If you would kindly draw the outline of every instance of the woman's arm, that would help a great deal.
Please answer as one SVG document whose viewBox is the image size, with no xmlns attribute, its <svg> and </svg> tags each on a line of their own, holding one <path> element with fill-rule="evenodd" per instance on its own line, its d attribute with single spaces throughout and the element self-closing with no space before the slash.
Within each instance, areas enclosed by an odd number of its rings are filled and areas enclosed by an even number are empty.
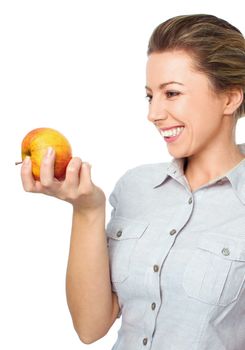
<svg viewBox="0 0 245 350">
<path fill-rule="evenodd" d="M 69 308 L 73 321 L 74 327 L 82 342 L 89 344 L 103 337 L 108 331 L 116 319 L 119 311 L 118 301 L 115 293 L 112 293 L 110 280 L 109 263 L 105 230 L 105 210 L 102 208 L 85 215 L 75 210 L 73 211 L 72 230 L 66 280 L 67 299 Z"/>
<path fill-rule="evenodd" d="M 54 171 L 55 153 L 47 153 L 41 164 L 40 175 L 40 181 L 35 181 L 32 175 L 32 165 L 29 156 L 25 159 L 22 165 L 21 172 L 22 181 L 24 189 L 28 192 L 41 193 L 59 198 L 72 204 L 73 208 L 72 228 L 66 280 L 66 288 L 68 305 L 73 321 L 74 326 L 81 340 L 85 343 L 90 343 L 97 340 L 106 334 L 115 320 L 119 311 L 117 296 L 112 292 L 111 287 L 109 269 L 109 262 L 105 230 L 105 210 L 106 198 L 104 193 L 100 188 L 93 184 L 91 177 L 91 168 L 88 163 L 82 163 L 81 159 L 76 157 L 71 160 L 67 166 L 65 180 L 61 182 L 54 178 Z"/>
</svg>

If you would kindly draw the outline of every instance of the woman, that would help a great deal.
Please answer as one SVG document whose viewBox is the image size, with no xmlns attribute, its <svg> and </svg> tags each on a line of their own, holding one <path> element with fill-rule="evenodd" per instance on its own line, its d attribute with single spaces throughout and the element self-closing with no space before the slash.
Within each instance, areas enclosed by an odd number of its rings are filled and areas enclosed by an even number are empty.
<svg viewBox="0 0 245 350">
<path fill-rule="evenodd" d="M 179 15 L 159 25 L 153 32 L 149 42 L 146 81 L 146 89 L 149 102 L 149 119 L 163 137 L 173 158 L 171 162 L 142 165 L 129 170 L 119 179 L 109 199 L 113 209 L 105 231 L 105 196 L 102 190 L 93 184 L 89 165 L 74 157 L 69 163 L 65 179 L 62 183 L 53 179 L 54 152 L 49 152 L 42 163 L 40 182 L 34 182 L 31 173 L 31 162 L 27 157 L 22 167 L 22 180 L 25 191 L 45 193 L 70 202 L 73 207 L 73 216 L 70 251 L 67 270 L 67 299 L 74 326 L 83 343 L 91 343 L 104 336 L 118 317 L 122 316 L 122 323 L 114 350 L 148 349 L 155 350 L 218 350 L 245 349 L 245 144 L 237 145 L 235 141 L 235 131 L 237 120 L 244 115 L 245 67 L 245 40 L 240 31 L 229 23 L 212 15 Z"/>
</svg>

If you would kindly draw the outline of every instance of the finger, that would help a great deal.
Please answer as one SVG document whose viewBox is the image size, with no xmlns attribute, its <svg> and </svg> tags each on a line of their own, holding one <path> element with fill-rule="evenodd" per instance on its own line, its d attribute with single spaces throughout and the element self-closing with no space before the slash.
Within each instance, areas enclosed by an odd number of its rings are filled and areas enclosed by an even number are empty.
<svg viewBox="0 0 245 350">
<path fill-rule="evenodd" d="M 82 164 L 82 163 L 81 159 L 77 157 L 73 157 L 68 164 L 66 170 L 66 174 L 64 186 L 68 188 L 78 188 L 80 181 L 80 171 Z"/>
<path fill-rule="evenodd" d="M 79 190 L 82 192 L 86 193 L 90 191 L 91 191 L 93 185 L 91 177 L 91 164 L 90 164 L 87 162 L 83 162 L 82 165 L 80 176 L 80 181 Z"/>
<path fill-rule="evenodd" d="M 54 180 L 54 170 L 55 156 L 55 152 L 53 148 L 52 147 L 48 147 L 48 149 L 43 159 L 42 160 L 40 167 L 40 180 L 41 184 L 45 187 L 50 187 L 52 184 Z"/>
<path fill-rule="evenodd" d="M 32 174 L 32 164 L 31 160 L 29 156 L 26 156 L 22 164 L 21 171 L 21 178 L 23 187 L 25 191 L 29 192 L 33 192 L 35 188 L 35 181 Z"/>
</svg>

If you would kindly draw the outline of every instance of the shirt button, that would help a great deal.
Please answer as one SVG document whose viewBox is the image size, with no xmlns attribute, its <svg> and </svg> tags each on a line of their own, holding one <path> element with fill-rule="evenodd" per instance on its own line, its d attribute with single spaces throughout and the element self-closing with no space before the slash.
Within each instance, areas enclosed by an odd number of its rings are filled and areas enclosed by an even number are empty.
<svg viewBox="0 0 245 350">
<path fill-rule="evenodd" d="M 149 339 L 145 338 L 143 340 L 143 345 L 147 345 L 148 340 Z"/>
<path fill-rule="evenodd" d="M 154 301 L 151 305 L 152 310 L 155 310 L 156 306 L 156 303 Z"/>
<path fill-rule="evenodd" d="M 193 203 L 192 202 L 192 198 L 190 197 L 188 201 L 189 204 Z"/>
<path fill-rule="evenodd" d="M 174 235 L 177 231 L 174 229 L 172 229 L 169 233 L 170 235 Z"/>
<path fill-rule="evenodd" d="M 119 230 L 116 234 L 117 237 L 121 237 L 122 233 L 122 230 Z"/>
<path fill-rule="evenodd" d="M 230 252 L 228 248 L 223 248 L 222 250 L 222 254 L 226 256 L 227 256 L 231 253 Z"/>
<path fill-rule="evenodd" d="M 158 272 L 159 270 L 159 266 L 158 265 L 154 265 L 153 268 L 154 272 Z"/>
</svg>

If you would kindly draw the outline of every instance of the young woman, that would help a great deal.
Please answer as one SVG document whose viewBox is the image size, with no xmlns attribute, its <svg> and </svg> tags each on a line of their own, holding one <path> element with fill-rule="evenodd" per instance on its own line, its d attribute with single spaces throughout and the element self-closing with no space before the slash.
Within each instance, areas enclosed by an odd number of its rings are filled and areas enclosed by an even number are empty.
<svg viewBox="0 0 245 350">
<path fill-rule="evenodd" d="M 27 191 L 44 193 L 69 202 L 73 205 L 73 217 L 70 250 L 67 271 L 67 300 L 75 328 L 83 343 L 91 343 L 104 336 L 118 317 L 122 316 L 122 324 L 113 350 L 149 349 L 154 350 L 243 350 L 245 346 L 245 144 L 235 144 L 236 121 L 245 114 L 244 94 L 245 88 L 245 40 L 240 31 L 226 21 L 211 15 L 198 14 L 178 16 L 161 23 L 153 32 L 149 42 L 146 75 L 146 88 L 149 105 L 148 118 L 162 136 L 173 159 L 169 162 L 141 165 L 127 171 L 117 182 L 109 200 L 113 208 L 110 220 L 105 228 L 105 194 L 91 180 L 90 165 L 75 157 L 69 163 L 64 182 L 58 182 L 53 178 L 54 152 L 50 152 L 42 162 L 40 182 L 35 182 L 31 174 L 31 162 L 27 157 L 22 167 L 23 188 Z"/>
</svg>

